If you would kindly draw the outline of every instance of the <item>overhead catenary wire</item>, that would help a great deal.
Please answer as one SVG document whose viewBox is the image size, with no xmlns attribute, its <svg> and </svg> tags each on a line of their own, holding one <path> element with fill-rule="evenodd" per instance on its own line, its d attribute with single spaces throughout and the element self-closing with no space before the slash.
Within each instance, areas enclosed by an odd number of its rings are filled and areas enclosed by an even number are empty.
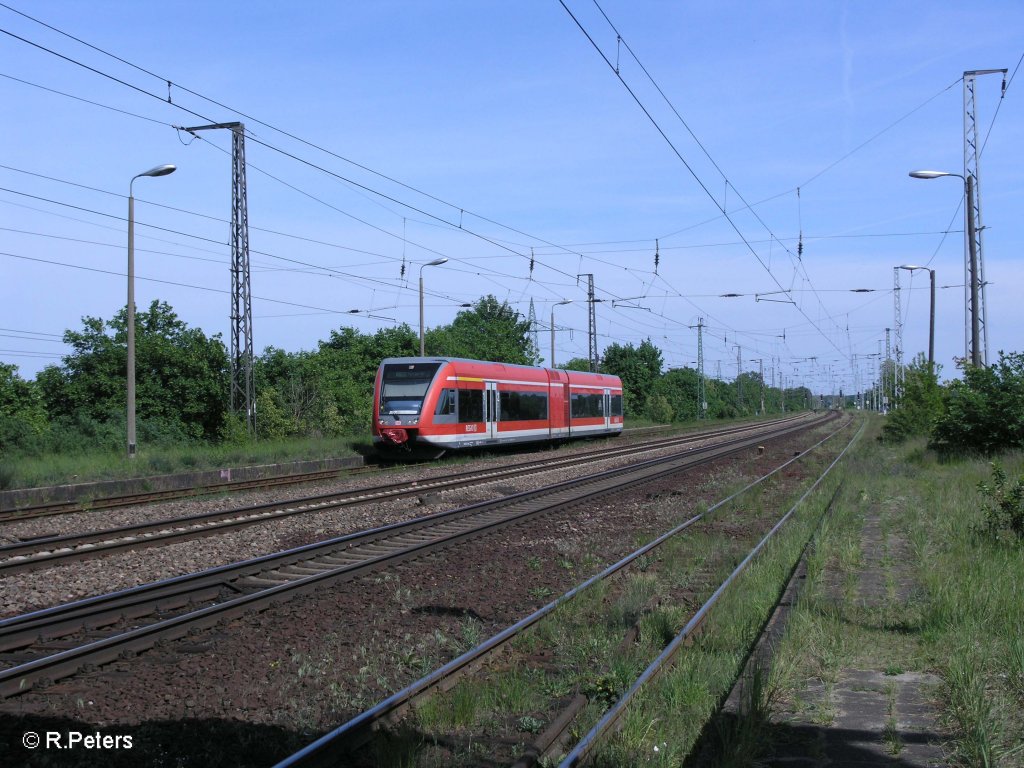
<svg viewBox="0 0 1024 768">
<path fill-rule="evenodd" d="M 753 256 L 781 290 L 787 290 L 778 280 L 726 210 L 722 206 L 705 183 L 667 135 L 664 130 L 620 73 L 614 73 L 620 82 L 679 160 L 697 183 L 708 198 L 719 210 Z M 614 72 L 615 68 L 590 34 L 568 7 L 564 0 L 559 0 L 560 4 L 608 66 Z M 821 336 L 841 353 L 843 352 L 828 335 L 821 331 Z M 810 321 L 810 317 L 798 305 L 796 309 Z"/>
<path fill-rule="evenodd" d="M 788 255 L 794 267 L 794 278 L 796 271 L 802 271 L 808 284 L 814 289 L 814 285 L 807 270 L 807 265 L 802 261 L 803 243 L 802 218 L 799 224 L 799 238 L 796 256 L 778 239 L 767 224 L 734 185 L 687 123 L 664 91 L 627 43 L 625 44 L 628 51 L 676 117 L 700 148 L 715 169 L 723 177 L 726 194 L 731 185 L 744 205 L 744 210 L 749 210 L 769 235 L 770 242 L 779 241 Z M 621 34 L 596 0 L 592 1 L 616 35 L 621 41 Z M 814 292 L 819 305 L 833 325 L 838 326 L 833 316 L 828 311 L 820 297 Z M 724 211 L 728 208 L 724 197 L 720 208 Z M 796 189 L 798 204 L 800 196 L 799 185 Z M 617 67 L 616 75 L 625 83 Z M 766 268 L 771 273 L 770 261 Z"/>
<path fill-rule="evenodd" d="M 332 171 L 312 162 L 299 157 L 294 154 L 281 149 L 250 135 L 250 141 L 260 144 L 271 150 L 279 152 L 290 158 L 335 177 L 345 182 L 365 190 L 370 193 L 381 196 L 382 198 L 406 207 L 423 215 L 431 218 L 440 223 L 454 228 L 454 223 L 429 212 L 374 189 Z M 84 64 L 68 56 L 55 52 L 48 48 L 11 33 L 6 32 L 6 30 L 0 30 L 23 42 L 55 55 L 68 62 L 83 67 L 88 70 L 128 87 L 139 93 L 143 94 L 163 102 L 162 97 L 145 89 L 131 84 L 121 79 L 100 71 L 93 67 Z M 526 255 L 506 246 L 497 240 L 487 237 L 465 227 L 463 221 L 463 217 L 467 210 L 463 207 L 459 207 L 459 217 L 458 230 L 479 238 L 496 246 L 496 247 L 503 248 L 511 254 L 527 259 Z M 39 21 L 16 10 L 7 5 L 0 3 L 0 7 L 5 7 L 30 19 L 66 36 L 116 59 L 150 75 L 156 77 L 154 74 L 135 65 L 87 43 L 56 28 Z M 556 248 L 561 247 L 542 238 L 537 238 L 514 228 L 508 227 L 493 220 L 481 216 L 477 216 L 481 220 L 486 221 L 539 241 Z M 201 118 L 208 121 L 212 121 L 212 118 L 201 114 L 190 109 L 185 108 L 181 105 L 175 104 L 168 99 L 168 103 L 177 108 L 182 109 L 190 114 Z M 567 277 L 571 277 L 571 274 L 547 264 L 542 264 L 548 269 L 561 274 Z M 602 289 L 602 292 L 608 293 L 612 298 L 617 298 L 614 294 Z M 200 97 L 212 103 L 219 103 L 200 95 Z M 165 80 L 161 77 L 161 82 L 172 82 L 169 80 Z M 348 160 L 339 156 L 334 155 L 342 159 Z M 453 204 L 445 204 L 454 207 Z M 353 164 L 363 168 L 358 164 Z M 246 119 L 253 119 L 249 117 Z"/>
<path fill-rule="evenodd" d="M 468 216 L 469 214 L 465 210 L 464 208 L 460 207 L 459 208 L 459 216 L 460 220 L 459 222 L 459 226 L 462 226 L 463 221 L 462 223 L 461 219 L 464 213 Z M 799 293 L 804 291 L 805 289 L 801 287 L 798 287 L 793 289 L 793 291 L 794 295 L 798 295 Z M 503 258 L 503 256 L 490 256 L 492 257 L 487 257 L 490 258 Z M 637 271 L 635 275 L 639 280 L 641 277 Z M 561 246 L 557 246 L 553 245 L 552 248 L 561 248 Z M 419 190 L 414 190 L 418 193 L 426 194 L 424 193 L 423 193 Z M 175 83 L 175 89 L 177 89 L 181 86 L 176 85 Z M 661 319 L 666 321 L 667 323 L 667 318 L 662 317 Z M 396 182 L 394 183 L 402 183 L 392 179 L 391 180 Z M 446 225 L 446 226 L 450 226 L 450 220 Z M 177 90 L 175 92 L 177 99 L 178 94 Z M 440 202 L 440 198 L 434 198 L 435 200 L 439 200 Z M 10 6 L 5 5 L 4 7 L 10 8 Z M 543 284 L 545 284 L 544 281 L 539 281 Z M 383 176 L 385 177 L 382 178 L 389 178 L 390 180 L 390 177 Z M 540 254 L 540 251 L 538 247 L 538 254 Z M 542 266 L 539 262 L 538 267 Z M 590 257 L 590 254 L 587 254 L 588 258 Z M 480 257 L 476 257 L 479 258 L 485 258 L 482 256 Z M 202 96 L 201 96 L 201 98 L 207 98 Z M 665 250 L 664 246 L 663 245 L 663 250 Z M 129 62 L 125 62 L 129 64 L 131 63 Z M 348 162 L 347 158 L 345 162 Z M 445 203 L 449 205 L 451 204 L 447 203 Z M 454 217 L 449 217 L 450 219 Z M 310 146 L 314 146 L 316 145 L 312 145 Z M 336 247 L 340 247 L 342 246 L 338 246 Z M 699 298 L 701 297 L 697 297 L 695 298 Z M 156 77 L 156 75 L 153 76 Z"/>
</svg>

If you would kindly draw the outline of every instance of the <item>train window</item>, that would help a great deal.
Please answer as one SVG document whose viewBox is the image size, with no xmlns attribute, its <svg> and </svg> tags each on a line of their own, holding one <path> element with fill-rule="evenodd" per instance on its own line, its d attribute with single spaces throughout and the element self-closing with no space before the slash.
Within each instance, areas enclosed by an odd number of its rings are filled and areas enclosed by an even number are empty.
<svg viewBox="0 0 1024 768">
<path fill-rule="evenodd" d="M 458 389 L 458 420 L 460 423 L 483 422 L 483 390 Z"/>
<path fill-rule="evenodd" d="M 585 394 L 573 393 L 571 396 L 571 418 L 604 417 L 604 397 L 600 394 Z"/>
<path fill-rule="evenodd" d="M 546 420 L 548 416 L 548 398 L 547 393 L 519 391 L 500 391 L 500 421 Z"/>
<path fill-rule="evenodd" d="M 454 415 L 456 412 L 456 389 L 442 389 L 440 393 L 435 411 L 435 415 Z"/>
<path fill-rule="evenodd" d="M 380 413 L 419 414 L 422 407 L 424 396 L 440 365 L 439 363 L 418 363 L 414 364 L 393 364 L 385 365 L 382 377 L 382 387 L 380 399 Z"/>
<path fill-rule="evenodd" d="M 618 416 L 623 416 L 623 400 L 622 395 L 611 395 L 611 415 Z"/>
</svg>

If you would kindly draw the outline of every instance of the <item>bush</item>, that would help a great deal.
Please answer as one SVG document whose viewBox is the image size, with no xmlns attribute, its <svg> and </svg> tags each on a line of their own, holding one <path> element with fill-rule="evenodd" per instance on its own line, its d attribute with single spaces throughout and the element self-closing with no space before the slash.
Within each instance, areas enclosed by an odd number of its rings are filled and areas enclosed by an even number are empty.
<svg viewBox="0 0 1024 768">
<path fill-rule="evenodd" d="M 897 401 L 895 409 L 890 412 L 882 429 L 881 440 L 885 442 L 898 443 L 914 436 L 924 436 L 929 434 L 935 421 L 940 418 L 943 412 L 942 389 L 938 382 L 938 366 L 928 366 L 923 354 L 919 354 L 905 370 L 903 391 Z"/>
<path fill-rule="evenodd" d="M 953 381 L 943 393 L 943 412 L 936 421 L 931 438 L 931 446 L 942 453 L 967 452 L 990 454 L 1024 446 L 1024 355 L 1017 353 L 1001 354 L 998 364 L 987 367 L 961 363 L 964 373 L 963 381 Z"/>
<path fill-rule="evenodd" d="M 648 418 L 657 423 L 671 423 L 675 414 L 673 409 L 664 395 L 655 394 L 648 397 L 645 404 L 645 412 Z"/>
<path fill-rule="evenodd" d="M 1008 529 L 1015 535 L 1018 541 L 1024 540 L 1024 478 L 1020 479 L 1011 487 L 1007 488 L 1007 480 L 1006 473 L 998 463 L 991 463 L 993 475 L 992 486 L 982 481 L 978 485 L 978 491 L 990 501 L 985 504 L 986 518 L 985 528 L 989 534 L 997 538 L 1001 531 Z"/>
</svg>

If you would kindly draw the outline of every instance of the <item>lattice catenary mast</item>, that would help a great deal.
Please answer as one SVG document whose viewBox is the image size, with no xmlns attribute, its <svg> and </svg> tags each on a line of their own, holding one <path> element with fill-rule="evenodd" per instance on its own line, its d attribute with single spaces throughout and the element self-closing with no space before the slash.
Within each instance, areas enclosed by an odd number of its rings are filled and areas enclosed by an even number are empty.
<svg viewBox="0 0 1024 768">
<path fill-rule="evenodd" d="M 980 75 L 1003 73 L 1002 93 L 1005 94 L 1007 69 L 988 69 L 984 70 L 965 71 L 963 75 L 964 131 L 964 180 L 973 183 L 973 205 L 968 214 L 973 220 L 973 233 L 978 275 L 971 276 L 970 259 L 965 259 L 965 349 L 968 360 L 980 357 L 982 365 L 988 364 L 987 312 L 986 299 L 987 286 L 984 275 L 983 241 L 984 231 L 982 220 L 979 157 L 975 102 L 975 78 Z M 972 316 L 976 309 L 979 327 L 979 351 L 972 350 L 971 333 Z M 971 285 L 972 277 L 976 279 L 977 309 L 973 304 Z M 970 232 L 965 232 L 967 247 L 964 253 L 969 253 L 972 247 Z"/>
<path fill-rule="evenodd" d="M 588 358 L 591 372 L 596 372 L 598 369 L 598 349 L 596 327 L 596 318 L 594 277 L 592 273 L 577 274 L 577 277 L 588 277 Z"/>
<path fill-rule="evenodd" d="M 255 399 L 253 375 L 253 345 L 248 228 L 244 124 L 240 122 L 230 122 L 181 129 L 193 134 L 200 130 L 227 129 L 232 130 L 231 302 L 231 372 L 230 403 L 231 411 L 237 413 L 243 410 L 248 431 L 255 436 Z"/>
<path fill-rule="evenodd" d="M 536 312 L 533 298 L 531 296 L 528 315 L 529 332 L 535 352 L 539 355 L 539 333 L 537 327 Z"/>
<path fill-rule="evenodd" d="M 703 318 L 698 318 L 698 325 L 688 327 L 697 329 L 697 355 L 698 377 L 697 404 L 697 415 L 698 419 L 707 418 L 707 412 L 706 381 L 705 379 L 703 345 L 702 335 L 703 325 Z"/>
<path fill-rule="evenodd" d="M 896 266 L 893 270 L 894 280 L 894 310 L 895 322 L 894 327 L 895 349 L 895 364 L 893 388 L 894 397 L 898 397 L 902 391 L 904 380 L 903 357 L 903 327 L 901 307 L 901 289 L 899 276 L 900 268 Z"/>
</svg>

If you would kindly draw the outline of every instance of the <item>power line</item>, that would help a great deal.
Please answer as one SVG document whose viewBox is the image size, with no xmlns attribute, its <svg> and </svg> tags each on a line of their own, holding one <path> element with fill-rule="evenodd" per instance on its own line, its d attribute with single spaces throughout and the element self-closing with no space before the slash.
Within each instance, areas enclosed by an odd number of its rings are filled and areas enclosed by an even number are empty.
<svg viewBox="0 0 1024 768">
<path fill-rule="evenodd" d="M 581 23 L 562 0 L 558 1 L 576 24 L 595 50 L 608 66 L 676 156 L 711 201 L 719 210 L 750 252 L 761 265 L 780 289 L 785 293 L 786 290 L 747 239 L 724 207 L 719 203 L 711 191 L 684 157 L 637 95 L 610 61 Z M 843 352 L 828 335 L 818 327 L 822 337 L 841 353 Z M 795 305 L 797 309 L 809 322 L 813 322 L 800 306 Z"/>
<path fill-rule="evenodd" d="M 373 189 L 354 180 L 332 171 L 317 164 L 299 157 L 293 153 L 284 150 L 254 137 L 251 137 L 253 141 L 273 151 L 279 152 L 285 156 L 336 178 L 346 183 L 366 191 L 371 194 L 376 195 L 421 214 L 422 215 L 432 219 L 445 226 L 455 228 L 454 223 L 443 218 L 430 213 L 427 211 L 400 200 L 392 196 Z M 17 35 L 10 35 L 28 44 L 55 55 L 64 60 L 75 64 L 95 73 L 126 86 L 138 92 L 159 100 L 163 103 L 163 98 L 137 86 L 135 86 L 120 79 L 77 61 L 72 58 L 56 52 L 50 49 L 27 40 Z M 462 218 L 466 212 L 464 208 L 459 208 L 460 216 L 460 220 L 458 226 L 458 230 L 463 231 L 473 236 L 495 245 L 497 247 L 507 251 L 511 254 L 519 256 L 524 259 L 527 258 L 524 253 L 517 252 L 514 248 L 510 248 L 499 241 L 468 229 L 463 224 Z M 510 227 L 508 227 L 497 222 L 478 215 L 471 213 L 473 216 L 518 233 L 545 243 L 556 249 L 561 247 L 540 238 L 532 236 Z M 209 121 L 211 118 L 188 109 L 178 104 L 174 104 L 168 97 L 168 103 L 185 111 L 190 114 L 198 116 Z M 573 276 L 569 273 L 547 264 L 542 265 L 555 272 L 562 274 L 568 278 Z M 96 47 L 68 35 L 77 41 L 94 48 Z M 132 66 L 136 66 L 118 57 L 113 57 Z M 327 153 L 349 162 L 351 162 L 346 159 L 329 152 Z M 695 307 L 701 312 L 705 314 L 710 314 L 701 308 Z M 666 321 L 675 322 L 673 319 L 662 316 Z M 203 98 L 212 103 L 218 103 L 205 97 L 200 95 Z M 169 91 L 171 86 L 171 81 L 167 80 Z M 111 55 L 100 49 L 96 49 L 107 55 Z M 61 31 L 55 28 L 44 25 L 59 32 Z M 614 294 L 604 291 L 616 299 Z M 154 73 L 147 72 L 147 74 L 155 77 Z M 451 204 L 445 203 L 454 209 L 456 207 Z M 257 119 L 253 119 L 257 122 L 266 125 Z M 432 199 L 439 200 L 432 196 L 426 195 Z M 366 167 L 353 163 L 358 167 Z M 286 135 L 292 136 L 286 132 L 282 132 Z M 583 254 L 578 254 L 582 260 Z M 378 174 L 383 178 L 389 178 L 382 175 Z M 146 71 L 139 68 L 135 67 L 141 71 Z M 401 185 L 408 188 L 408 185 Z M 2 4 L 5 7 L 11 8 Z M 541 282 L 542 286 L 545 283 Z M 62 32 L 60 34 L 67 34 Z M 272 128 L 274 126 L 267 126 Z"/>
<path fill-rule="evenodd" d="M 122 272 L 51 260 L 0 251 L 0 256 L 84 271 L 121 277 L 126 277 L 126 273 Z M 257 300 L 305 309 L 316 310 L 317 312 L 348 315 L 353 313 L 349 310 L 331 309 L 295 302 L 258 296 L 252 296 Z M 136 276 L 136 280 L 162 284 L 202 291 L 223 294 L 229 294 L 227 290 L 155 278 L 149 278 Z"/>
<path fill-rule="evenodd" d="M 440 224 L 455 229 L 455 224 L 443 218 L 391 196 L 369 187 L 295 155 L 252 136 L 251 140 L 269 149 L 336 178 L 346 183 L 412 210 L 436 221 Z M 126 86 L 138 92 L 159 100 L 163 103 L 163 98 L 142 88 L 130 84 L 120 79 L 77 61 L 69 57 L 15 35 L 10 35 L 20 40 L 40 49 L 54 54 L 62 59 Z M 480 239 L 521 258 L 525 259 L 529 258 L 524 253 L 520 253 L 497 240 L 483 235 L 467 228 L 463 224 L 462 218 L 467 211 L 463 208 L 458 208 L 460 215 L 460 220 L 457 229 Z M 152 73 L 83 41 L 11 8 L 0 2 L 0 6 L 7 8 L 49 28 L 144 72 L 150 76 L 158 77 Z M 474 213 L 469 212 L 475 217 L 546 244 L 556 249 L 560 246 Z M 329 154 L 364 169 L 395 182 L 408 189 L 414 189 L 397 181 L 333 153 L 318 147 Z M 191 114 L 212 122 L 211 118 L 205 116 L 174 103 L 168 97 L 167 102 Z M 571 279 L 571 274 L 548 264 L 541 264 L 548 269 Z M 441 202 L 455 209 L 455 206 L 418 190 L 413 190 L 430 198 Z M 226 108 L 226 106 L 194 92 L 183 89 L 206 100 Z M 295 137 L 284 131 L 279 131 L 284 134 L 311 146 L 316 146 Z M 279 130 L 257 119 L 246 117 L 275 130 Z M 172 84 L 170 80 L 161 78 L 162 82 L 167 82 L 169 92 Z M 582 260 L 582 254 L 578 254 Z"/>
<path fill-rule="evenodd" d="M 795 256 L 775 234 L 729 179 L 687 123 L 652 75 L 642 63 L 596 0 L 592 1 L 615 33 L 618 39 L 624 44 L 631 55 L 673 113 L 697 144 L 725 182 L 725 191 L 731 186 L 747 209 L 755 217 L 771 238 L 770 242 L 778 242 L 789 256 L 795 271 L 802 271 L 817 299 L 819 305 L 829 319 L 838 329 L 838 325 L 818 295 L 802 258 L 802 227 L 798 246 L 799 250 Z M 800 187 L 796 187 L 796 191 L 799 202 Z M 616 74 L 622 79 L 616 66 Z M 767 268 L 770 273 L 770 264 Z M 724 204 L 720 208 L 724 210 Z"/>
</svg>

